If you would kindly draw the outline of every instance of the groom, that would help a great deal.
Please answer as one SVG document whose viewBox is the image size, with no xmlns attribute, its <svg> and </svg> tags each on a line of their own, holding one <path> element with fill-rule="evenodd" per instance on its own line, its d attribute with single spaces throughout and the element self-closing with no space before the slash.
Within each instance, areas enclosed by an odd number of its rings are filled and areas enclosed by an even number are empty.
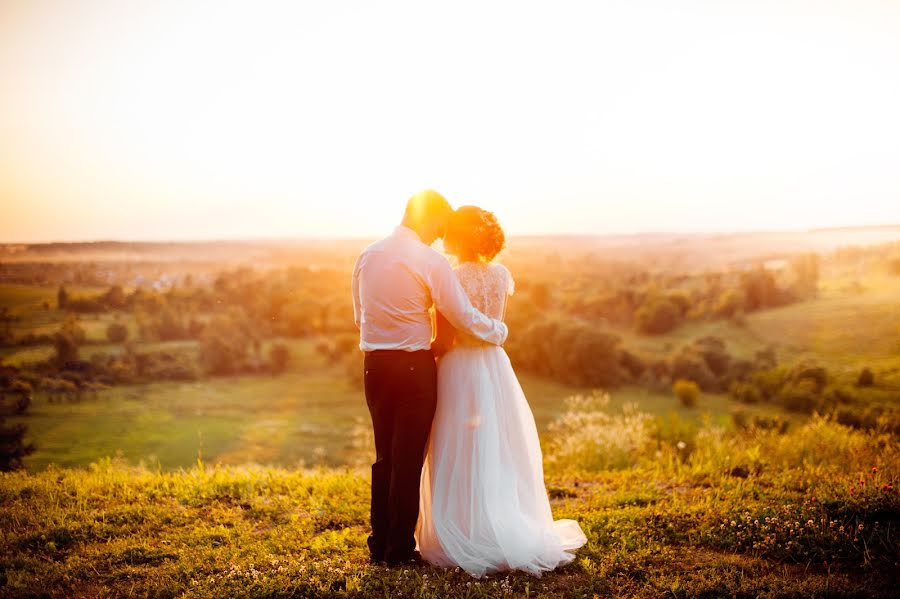
<svg viewBox="0 0 900 599">
<path fill-rule="evenodd" d="M 433 305 L 455 328 L 500 346 L 506 339 L 507 329 L 505 323 L 487 317 L 473 307 L 456 278 L 448 261 L 430 246 L 437 238 L 441 238 L 452 210 L 447 200 L 435 191 L 427 190 L 414 195 L 408 202 L 402 223 L 390 236 L 367 247 L 358 258 L 352 277 L 355 322 L 360 331 L 360 349 L 365 352 L 364 368 L 365 394 L 374 429 L 376 460 L 372 467 L 371 498 L 371 534 L 368 539 L 371 560 L 392 565 L 418 561 L 414 532 L 418 517 L 420 477 L 437 400 L 437 373 L 434 355 L 431 350 L 432 322 L 429 310 Z"/>
</svg>

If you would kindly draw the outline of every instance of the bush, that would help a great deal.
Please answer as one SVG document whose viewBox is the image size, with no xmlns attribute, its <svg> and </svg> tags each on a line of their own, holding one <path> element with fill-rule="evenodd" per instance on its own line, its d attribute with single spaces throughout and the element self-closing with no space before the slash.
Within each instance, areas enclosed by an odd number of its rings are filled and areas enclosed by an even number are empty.
<svg viewBox="0 0 900 599">
<path fill-rule="evenodd" d="M 649 299 L 635 312 L 635 322 L 639 332 L 653 335 L 664 334 L 673 330 L 678 326 L 681 318 L 681 311 L 675 303 L 668 299 Z"/>
<path fill-rule="evenodd" d="M 752 384 L 743 382 L 735 381 L 729 386 L 729 394 L 737 400 L 743 403 L 752 404 L 758 403 L 762 401 L 763 397 L 758 387 Z"/>
<path fill-rule="evenodd" d="M 219 316 L 215 319 L 205 328 L 200 340 L 199 351 L 199 362 L 206 373 L 216 375 L 229 375 L 239 373 L 248 370 L 248 357 L 252 339 L 245 326 L 241 326 L 236 317 Z"/>
<path fill-rule="evenodd" d="M 290 351 L 286 344 L 280 343 L 274 343 L 269 351 L 269 363 L 271 371 L 275 374 L 283 373 L 286 369 L 290 358 Z"/>
<path fill-rule="evenodd" d="M 734 317 L 742 311 L 744 307 L 745 299 L 743 293 L 736 289 L 728 289 L 720 296 L 716 305 L 713 310 L 714 315 L 720 317 L 729 318 Z"/>
<path fill-rule="evenodd" d="M 699 398 L 700 392 L 699 386 L 693 381 L 682 379 L 677 379 L 673 385 L 672 390 L 683 406 L 690 408 L 695 407 Z"/>
<path fill-rule="evenodd" d="M 708 336 L 699 339 L 694 342 L 692 348 L 694 352 L 703 358 L 711 372 L 718 377 L 725 375 L 729 369 L 731 361 L 731 357 L 726 348 L 725 342 L 721 339 L 713 336 Z"/>
<path fill-rule="evenodd" d="M 703 357 L 688 349 L 678 354 L 672 359 L 671 368 L 671 376 L 673 380 L 683 379 L 695 382 L 702 390 L 714 392 L 719 390 L 719 383 L 716 376 L 710 369 Z"/>
<path fill-rule="evenodd" d="M 857 382 L 857 386 L 862 387 L 870 387 L 874 385 L 874 375 L 872 371 L 868 368 L 863 368 L 858 377 Z"/>
<path fill-rule="evenodd" d="M 112 343 L 124 343 L 128 337 L 128 329 L 126 325 L 115 322 L 108 325 L 106 332 L 106 338 Z"/>
<path fill-rule="evenodd" d="M 787 384 L 779 391 L 775 397 L 775 401 L 788 410 L 808 414 L 821 409 L 823 404 L 822 399 L 814 379 L 804 378 L 796 381 L 792 381 Z"/>
</svg>

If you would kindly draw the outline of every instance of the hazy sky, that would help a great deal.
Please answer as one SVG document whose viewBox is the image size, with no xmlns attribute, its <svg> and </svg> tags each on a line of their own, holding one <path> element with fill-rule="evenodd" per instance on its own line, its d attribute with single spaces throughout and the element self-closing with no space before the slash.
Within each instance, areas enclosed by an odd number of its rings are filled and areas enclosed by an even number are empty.
<svg viewBox="0 0 900 599">
<path fill-rule="evenodd" d="M 470 2 L 338 2 L 62 1 L 0 0 L 0 241 L 87 239 L 366 236 L 384 233 L 398 220 L 407 196 L 426 186 L 440 190 L 455 204 L 475 203 L 495 210 L 510 233 L 746 230 L 900 222 L 900 0 L 712 1 Z"/>
</svg>

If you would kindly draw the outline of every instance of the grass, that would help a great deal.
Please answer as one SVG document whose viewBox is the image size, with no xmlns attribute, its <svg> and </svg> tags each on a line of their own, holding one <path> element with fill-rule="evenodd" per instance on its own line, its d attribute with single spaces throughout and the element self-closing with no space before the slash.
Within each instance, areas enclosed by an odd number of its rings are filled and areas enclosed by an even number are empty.
<svg viewBox="0 0 900 599">
<path fill-rule="evenodd" d="M 833 369 L 857 372 L 866 366 L 882 369 L 900 368 L 900 278 L 871 278 L 862 280 L 858 287 L 829 281 L 822 282 L 819 298 L 748 314 L 742 326 L 728 320 L 689 322 L 665 335 L 644 336 L 628 330 L 617 330 L 626 346 L 649 354 L 664 355 L 701 337 L 714 336 L 723 339 L 731 353 L 740 358 L 752 358 L 755 352 L 773 345 L 780 361 L 793 362 L 809 358 Z"/>
<path fill-rule="evenodd" d="M 555 517 L 578 519 L 589 540 L 572 564 L 538 578 L 514 572 L 474 580 L 463 572 L 424 566 L 391 569 L 367 564 L 368 474 L 352 469 L 290 469 L 199 465 L 172 473 L 131 467 L 106 459 L 87 468 L 0 475 L 0 579 L 5 597 L 432 597 L 892 597 L 897 579 L 900 499 L 882 487 L 897 480 L 897 443 L 818 420 L 783 436 L 759 432 L 724 439 L 710 427 L 706 440 L 687 455 L 665 442 L 647 448 L 622 469 L 580 470 L 577 463 L 549 467 L 547 480 Z M 734 466 L 758 464 L 746 477 L 732 474 Z"/>
<path fill-rule="evenodd" d="M 314 353 L 312 341 L 291 341 L 292 359 L 288 373 L 277 376 L 246 376 L 215 378 L 194 382 L 164 382 L 114 388 L 85 396 L 81 401 L 51 401 L 47 396 L 37 393 L 27 415 L 10 419 L 28 425 L 27 439 L 34 442 L 38 450 L 24 461 L 31 472 L 39 471 L 52 464 L 63 467 L 85 466 L 104 457 L 117 456 L 135 464 L 141 461 L 167 470 L 191 466 L 200 452 L 209 464 L 255 464 L 285 466 L 324 464 L 336 466 L 348 463 L 359 435 L 369 435 L 369 417 L 362 391 L 351 384 L 342 369 L 332 367 Z M 613 407 L 632 401 L 643 410 L 658 416 L 673 414 L 699 421 L 706 413 L 724 423 L 737 403 L 723 395 L 703 395 L 696 409 L 685 409 L 673 396 L 629 386 L 616 392 Z M 588 391 L 525 374 L 520 377 L 540 431 L 563 412 L 565 397 Z M 40 354 L 41 348 L 25 348 L 13 355 L 6 363 L 16 364 Z M 118 347 L 89 346 L 86 351 L 114 351 Z M 157 350 L 170 344 L 153 344 Z"/>
<path fill-rule="evenodd" d="M 683 408 L 673 396 L 631 387 L 621 389 L 598 411 L 589 401 L 565 402 L 563 398 L 586 391 L 524 374 L 520 377 L 542 434 L 548 487 L 556 517 L 578 519 L 589 539 L 574 563 L 539 579 L 515 573 L 475 580 L 460 571 L 423 567 L 390 569 L 366 564 L 368 473 L 349 465 L 367 460 L 368 417 L 361 391 L 351 385 L 342 369 L 328 365 L 307 341 L 291 341 L 292 360 L 287 373 L 278 377 L 248 376 L 114 388 L 76 402 L 51 403 L 39 394 L 23 419 L 39 450 L 26 460 L 28 471 L 0 475 L 0 596 L 7 597 L 686 597 L 893 597 L 900 579 L 900 498 L 900 445 L 892 435 L 851 430 L 824 419 L 795 420 L 787 433 L 734 430 L 727 415 L 737 404 L 723 395 L 702 395 L 696 409 Z M 863 291 L 827 284 L 817 300 L 749 315 L 743 328 L 726 321 L 691 323 L 661 338 L 625 334 L 625 345 L 662 354 L 707 334 L 724 338 L 734 354 L 745 357 L 774 342 L 783 361 L 811 357 L 849 376 L 864 364 L 884 371 L 900 366 L 900 286 L 895 282 L 867 281 Z M 55 290 L 0 285 L 0 300 L 22 318 L 16 326 L 57 327 L 62 314 L 41 307 L 46 298 L 54 305 Z M 45 359 L 48 348 L 4 348 L 4 363 L 20 364 Z M 90 338 L 101 339 L 106 317 L 85 319 Z M 635 403 L 645 415 L 620 415 L 627 403 Z M 119 351 L 118 346 L 95 344 L 82 351 Z"/>
</svg>

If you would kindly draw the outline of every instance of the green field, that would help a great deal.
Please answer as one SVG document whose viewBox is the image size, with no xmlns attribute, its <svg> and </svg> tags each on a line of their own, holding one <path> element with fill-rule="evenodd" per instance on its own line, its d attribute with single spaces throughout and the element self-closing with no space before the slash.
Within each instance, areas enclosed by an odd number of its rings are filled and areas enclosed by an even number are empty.
<svg viewBox="0 0 900 599">
<path fill-rule="evenodd" d="M 189 383 L 159 383 L 114 388 L 88 395 L 78 402 L 52 402 L 37 393 L 27 415 L 13 420 L 26 423 L 37 451 L 25 460 L 31 472 L 52 464 L 81 467 L 104 457 L 115 456 L 165 469 L 191 466 L 199 456 L 209 463 L 235 464 L 254 463 L 291 467 L 300 463 L 338 465 L 354 460 L 368 433 L 368 416 L 362 393 L 350 383 L 343 368 L 334 367 L 315 353 L 312 340 L 289 341 L 293 358 L 286 373 L 278 376 L 245 376 L 207 379 Z M 749 315 L 743 325 L 722 321 L 689 323 L 665 336 L 648 337 L 621 330 L 624 346 L 659 355 L 704 336 L 713 335 L 725 339 L 732 354 L 747 358 L 760 348 L 774 345 L 781 359 L 795 360 L 812 358 L 851 378 L 863 365 L 881 369 L 885 377 L 900 372 L 900 284 L 889 279 L 866 282 L 861 292 L 827 284 L 818 299 Z M 629 386 L 613 391 L 613 407 L 632 401 L 642 410 L 660 417 L 672 413 L 697 421 L 707 414 L 724 424 L 733 410 L 772 413 L 775 408 L 739 406 L 725 395 L 703 395 L 696 409 L 683 408 L 672 395 Z M 54 289 L 4 285 L 0 290 L 3 301 L 20 320 L 15 325 L 18 331 L 52 330 L 64 318 L 58 310 L 44 310 L 42 303 L 54 299 Z M 589 391 L 521 373 L 521 380 L 541 431 L 560 413 L 564 397 Z M 121 351 L 121 347 L 105 343 L 103 332 L 114 315 L 82 317 L 90 343 L 82 348 L 82 355 Z M 0 350 L 4 363 L 20 366 L 52 356 L 52 347 L 41 346 Z M 195 349 L 195 342 L 141 343 L 142 349 Z"/>
<path fill-rule="evenodd" d="M 166 469 L 192 466 L 200 455 L 209 463 L 235 464 L 252 463 L 294 466 L 299 463 L 341 465 L 356 457 L 354 442 L 368 434 L 369 421 L 363 393 L 349 382 L 342 370 L 332 368 L 311 352 L 309 342 L 292 344 L 303 358 L 296 357 L 289 372 L 275 377 L 247 376 L 210 379 L 191 383 L 158 383 L 136 386 L 118 387 L 85 396 L 80 402 L 50 402 L 46 396 L 37 395 L 27 415 L 13 420 L 28 424 L 28 438 L 36 444 L 38 450 L 25 460 L 29 471 L 41 470 L 51 463 L 64 467 L 83 466 L 106 456 L 119 456 L 135 464 L 140 461 Z M 661 415 L 676 413 L 697 419 L 704 413 L 724 415 L 734 403 L 724 396 L 705 395 L 693 411 L 681 406 L 673 396 L 628 387 L 614 394 L 615 407 L 631 400 L 648 412 Z M 520 378 L 541 431 L 562 411 L 565 397 L 589 390 L 570 387 L 525 374 Z"/>
</svg>

